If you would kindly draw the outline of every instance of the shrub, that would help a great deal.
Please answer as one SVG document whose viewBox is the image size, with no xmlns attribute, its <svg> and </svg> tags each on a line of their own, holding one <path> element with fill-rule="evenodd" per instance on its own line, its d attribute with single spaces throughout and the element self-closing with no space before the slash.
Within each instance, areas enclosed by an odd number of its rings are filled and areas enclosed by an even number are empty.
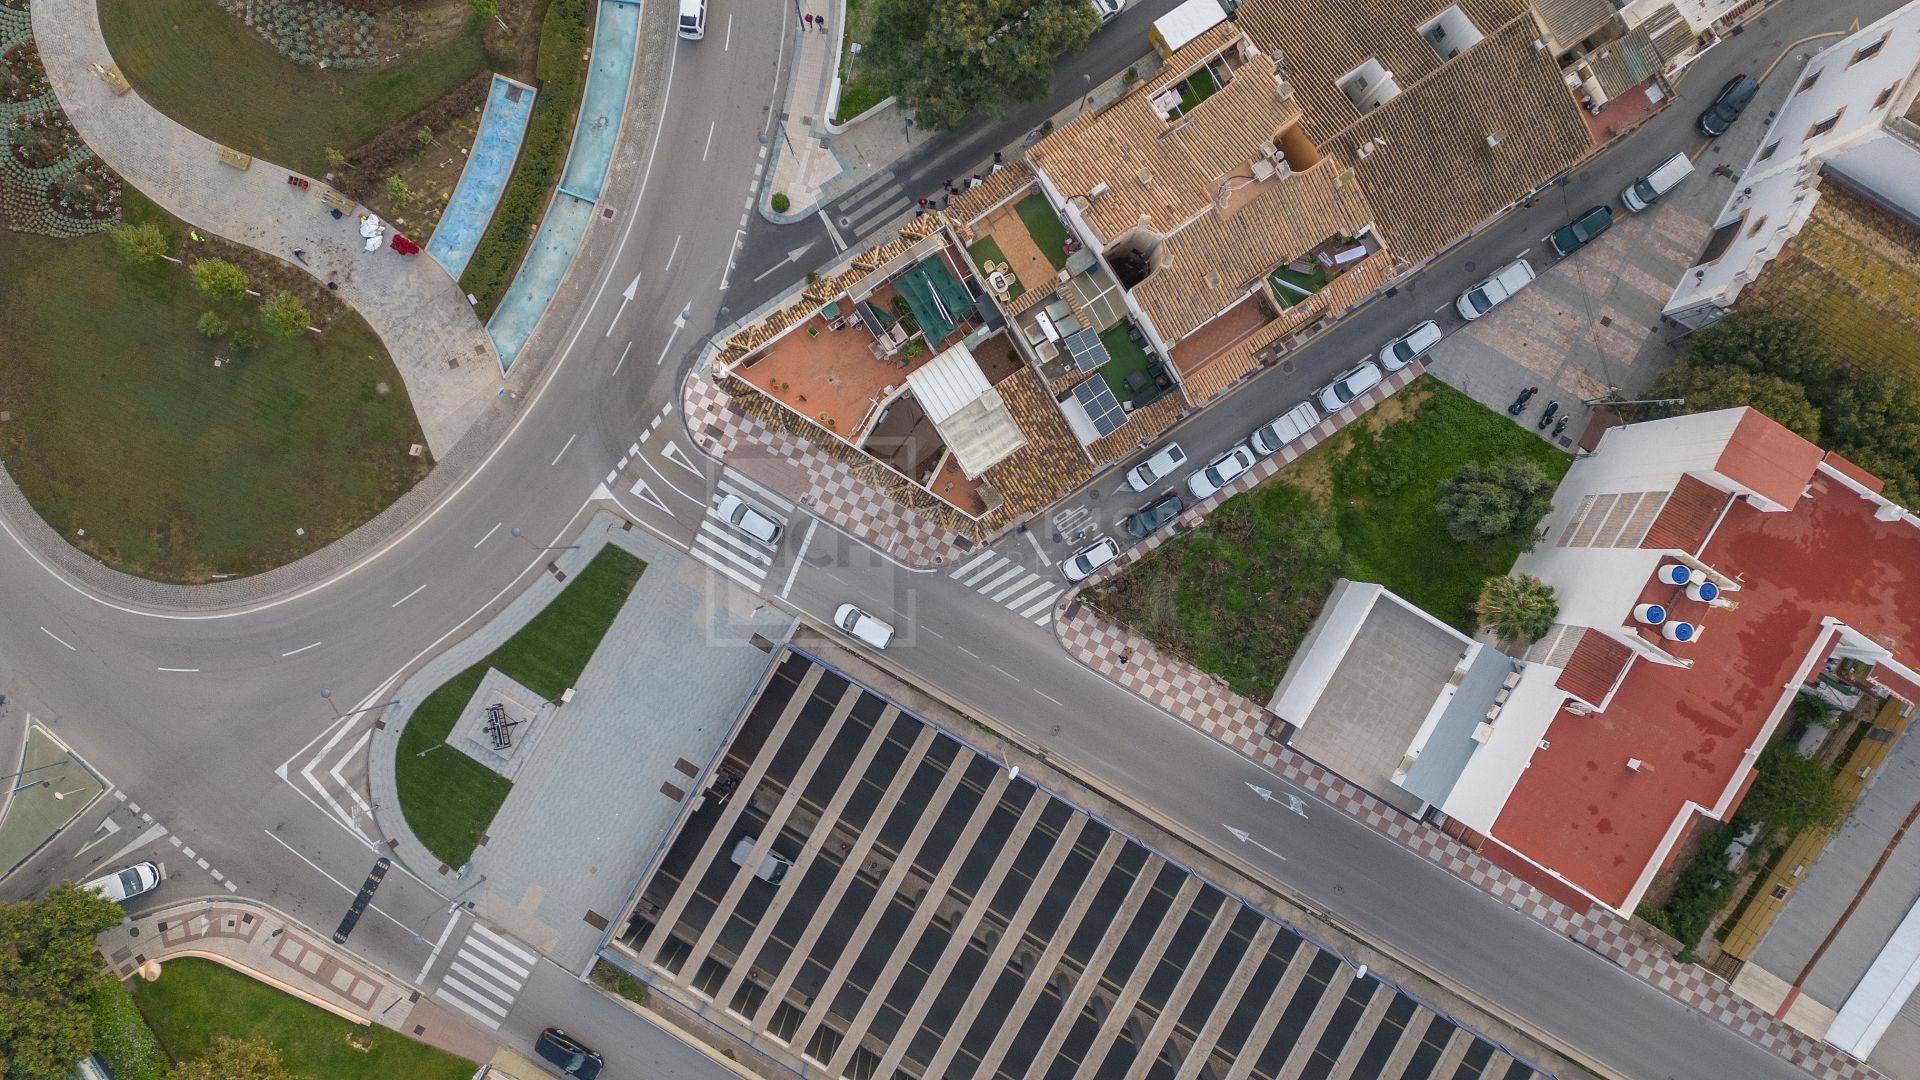
<svg viewBox="0 0 1920 1080">
<path fill-rule="evenodd" d="M 423 125 L 418 129 L 415 138 L 416 143 L 422 148 L 430 147 L 434 141 L 434 136 L 433 131 L 430 125 Z"/>
<path fill-rule="evenodd" d="M 421 111 L 394 124 L 373 139 L 343 156 L 341 163 L 351 165 L 355 171 L 338 178 L 336 186 L 359 198 L 368 194 L 374 179 L 420 150 L 419 132 L 423 130 L 446 130 L 458 118 L 468 115 L 485 101 L 491 84 L 491 73 L 481 72 Z M 336 167 L 329 155 L 329 166 Z"/>
<path fill-rule="evenodd" d="M 1731 901 L 1738 875 L 1727 866 L 1726 852 L 1733 830 L 1721 827 L 1703 836 L 1699 852 L 1679 874 L 1672 897 L 1664 907 L 1670 932 L 1683 945 L 1678 959 L 1691 962 L 1693 947 L 1703 939 L 1715 914 Z"/>
<path fill-rule="evenodd" d="M 600 988 L 644 1007 L 650 1003 L 650 995 L 647 986 L 626 971 L 604 960 L 597 960 L 590 973 L 591 982 Z"/>
<path fill-rule="evenodd" d="M 261 306 L 262 316 L 269 329 L 280 336 L 295 337 L 307 330 L 311 322 L 310 313 L 301 301 L 290 292 L 282 291 L 265 300 Z"/>
<path fill-rule="evenodd" d="M 169 245 L 166 235 L 158 226 L 151 223 L 115 226 L 108 230 L 110 237 L 121 254 L 131 262 L 138 264 L 152 263 L 168 253 Z"/>
<path fill-rule="evenodd" d="M 786 193 L 776 192 L 770 197 L 770 207 L 774 213 L 786 213 L 790 206 L 790 201 Z"/>
<path fill-rule="evenodd" d="M 347 156 L 336 148 L 329 146 L 322 146 L 322 154 L 330 170 L 338 170 L 347 163 Z"/>
<path fill-rule="evenodd" d="M 235 299 L 245 294 L 249 286 L 249 279 L 245 272 L 235 264 L 219 258 L 198 259 L 192 264 L 190 272 L 195 286 L 205 295 L 215 299 Z"/>
<path fill-rule="evenodd" d="M 225 335 L 230 328 L 226 320 L 217 313 L 210 310 L 201 315 L 196 323 L 196 329 L 206 337 L 215 338 Z"/>
<path fill-rule="evenodd" d="M 94 1051 L 106 1063 L 116 1080 L 166 1080 L 169 1068 L 168 1059 L 124 985 L 116 980 L 109 980 L 91 998 Z"/>
<path fill-rule="evenodd" d="M 411 190 L 405 179 L 396 173 L 387 177 L 385 187 L 387 194 L 392 198 L 402 203 L 409 201 L 411 197 Z"/>
<path fill-rule="evenodd" d="M 499 9 L 498 0 L 467 0 L 470 6 L 479 18 L 486 20 L 491 20 L 498 17 Z"/>
<path fill-rule="evenodd" d="M 240 327 L 233 332 L 230 344 L 235 349 L 241 351 L 250 351 L 259 347 L 262 343 L 259 333 L 251 327 Z"/>
</svg>

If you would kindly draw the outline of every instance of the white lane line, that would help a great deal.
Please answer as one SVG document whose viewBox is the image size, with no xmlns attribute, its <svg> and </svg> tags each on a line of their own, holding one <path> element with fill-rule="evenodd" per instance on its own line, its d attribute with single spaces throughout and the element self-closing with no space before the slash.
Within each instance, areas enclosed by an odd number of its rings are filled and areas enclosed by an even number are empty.
<svg viewBox="0 0 1920 1080">
<path fill-rule="evenodd" d="M 290 657 L 308 651 L 321 645 L 321 641 L 316 641 L 308 645 L 281 654 L 282 658 Z"/>
<path fill-rule="evenodd" d="M 424 583 L 393 603 L 389 608 L 397 608 L 426 588 L 428 586 Z"/>
<path fill-rule="evenodd" d="M 1035 692 L 1056 705 L 1064 707 L 1063 703 L 1042 691 L 1036 689 Z"/>
<path fill-rule="evenodd" d="M 431 967 L 461 918 L 461 912 L 456 911 L 450 919 L 432 949 L 425 963 L 414 980 L 416 984 L 423 982 L 428 971 Z"/>
<path fill-rule="evenodd" d="M 672 264 L 675 258 L 682 239 L 682 235 L 677 235 L 668 259 L 662 270 L 670 270 Z"/>
<path fill-rule="evenodd" d="M 709 155 L 717 121 L 710 121 L 710 125 L 702 158 L 703 162 L 707 160 Z"/>
<path fill-rule="evenodd" d="M 964 647 L 956 644 L 954 647 L 967 655 L 976 659 L 980 659 L 979 655 Z"/>
<path fill-rule="evenodd" d="M 344 790 L 358 802 L 366 806 L 341 771 L 367 746 L 373 733 L 374 728 L 368 727 L 354 743 L 344 752 L 331 769 L 328 770 L 328 775 Z"/>
<path fill-rule="evenodd" d="M 502 523 L 497 522 L 495 526 L 492 528 L 472 546 L 476 549 L 494 534 L 500 528 Z"/>
<path fill-rule="evenodd" d="M 645 465 L 659 477 L 661 482 L 691 502 L 704 505 L 704 500 L 693 497 L 673 484 L 660 471 L 650 460 L 643 457 L 639 462 Z"/>
<path fill-rule="evenodd" d="M 71 651 L 78 651 L 75 647 L 50 631 L 45 626 L 40 627 L 43 633 Z"/>
<path fill-rule="evenodd" d="M 723 51 L 730 51 L 731 32 L 733 20 L 731 12 L 729 13 L 725 37 L 723 44 Z"/>
<path fill-rule="evenodd" d="M 570 436 L 559 452 L 550 463 L 550 467 L 557 464 L 577 438 L 577 433 Z"/>
<path fill-rule="evenodd" d="M 201 669 L 182 668 L 158 667 L 157 671 L 168 673 L 198 673 Z"/>
<path fill-rule="evenodd" d="M 617 375 L 627 356 L 633 344 L 631 339 L 623 350 L 615 367 L 610 373 L 610 375 Z"/>
<path fill-rule="evenodd" d="M 262 829 L 263 833 L 349 895 L 356 895 L 358 890 L 343 883 L 283 840 L 270 829 Z M 376 905 L 369 904 L 369 909 L 373 910 L 416 937 L 424 937 L 392 916 Z"/>
<path fill-rule="evenodd" d="M 1042 546 L 1037 534 L 1029 530 L 1026 535 L 1044 566 L 1051 566 L 1052 562 Z"/>
<path fill-rule="evenodd" d="M 1016 676 L 997 665 L 990 665 L 993 669 L 1012 681 L 1017 682 L 1021 681 Z"/>
<path fill-rule="evenodd" d="M 817 214 L 825 226 L 827 233 L 836 250 L 840 252 L 847 250 L 847 244 L 837 229 L 832 219 L 824 207 Z"/>
<path fill-rule="evenodd" d="M 808 527 L 797 552 L 793 555 L 793 563 L 785 583 L 779 595 L 782 600 L 787 598 L 793 586 L 807 550 L 818 524 L 818 518 L 810 519 Z"/>
<path fill-rule="evenodd" d="M 952 570 L 949 576 L 957 578 L 978 565 L 994 556 L 994 552 L 988 550 L 982 552 L 976 556 Z"/>
<path fill-rule="evenodd" d="M 735 236 L 727 258 L 726 266 L 720 286 L 720 291 L 724 292 L 729 286 L 730 275 L 734 267 L 735 256 L 741 243 L 744 238 L 746 229 L 736 229 Z"/>
<path fill-rule="evenodd" d="M 523 961 L 530 968 L 538 961 L 538 954 L 512 941 L 482 924 L 476 923 L 473 930 L 495 945 Z"/>
</svg>

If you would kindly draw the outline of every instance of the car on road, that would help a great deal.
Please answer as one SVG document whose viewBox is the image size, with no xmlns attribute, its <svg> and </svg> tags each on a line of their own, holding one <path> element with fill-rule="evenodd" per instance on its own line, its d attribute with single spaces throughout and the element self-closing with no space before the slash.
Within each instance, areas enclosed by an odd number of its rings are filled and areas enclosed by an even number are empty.
<svg viewBox="0 0 1920 1080">
<path fill-rule="evenodd" d="M 876 649 L 885 649 L 894 635 L 894 628 L 851 603 L 842 605 L 835 611 L 834 622 L 836 627 L 864 643 Z"/>
<path fill-rule="evenodd" d="M 1590 207 L 1573 221 L 1552 233 L 1548 241 L 1556 254 L 1563 258 L 1582 248 L 1607 230 L 1612 223 L 1612 211 L 1605 205 Z"/>
<path fill-rule="evenodd" d="M 1144 539 L 1173 520 L 1185 506 L 1178 493 L 1169 492 L 1124 520 L 1124 527 L 1129 536 L 1139 539 Z"/>
<path fill-rule="evenodd" d="M 1726 83 L 1707 108 L 1698 116 L 1697 125 L 1701 132 L 1711 138 L 1725 133 L 1757 94 L 1760 85 L 1750 76 L 1743 74 L 1733 77 Z"/>
<path fill-rule="evenodd" d="M 1478 319 L 1509 298 L 1534 280 L 1535 274 L 1530 264 L 1524 259 L 1517 259 L 1503 267 L 1493 275 L 1463 293 L 1456 301 L 1456 309 L 1463 318 L 1469 321 Z"/>
<path fill-rule="evenodd" d="M 706 13 L 706 0 L 680 0 L 679 11 L 678 33 L 681 38 L 689 40 L 700 40 L 704 38 Z"/>
<path fill-rule="evenodd" d="M 1381 383 L 1384 377 L 1378 365 L 1370 361 L 1366 361 L 1340 376 L 1319 391 L 1315 396 L 1320 407 L 1329 414 L 1337 413 L 1358 397 Z"/>
<path fill-rule="evenodd" d="M 604 1066 L 604 1060 L 601 1055 L 568 1035 L 564 1030 L 549 1026 L 541 1032 L 535 1043 L 536 1054 L 545 1061 L 557 1067 L 561 1075 L 587 1080 L 598 1077 Z"/>
<path fill-rule="evenodd" d="M 1685 152 L 1678 152 L 1622 191 L 1621 204 L 1630 212 L 1636 213 L 1644 210 L 1676 186 L 1693 171 L 1693 163 Z"/>
<path fill-rule="evenodd" d="M 1187 485 L 1189 491 L 1196 500 L 1204 500 L 1224 488 L 1253 467 L 1258 455 L 1245 443 L 1236 445 L 1188 478 Z"/>
<path fill-rule="evenodd" d="M 1187 462 L 1187 456 L 1177 443 L 1169 443 L 1127 473 L 1126 482 L 1135 492 L 1146 492 L 1165 479 Z"/>
<path fill-rule="evenodd" d="M 733 529 L 764 546 L 775 547 L 784 531 L 781 524 L 736 495 L 729 494 L 722 498 L 716 508 L 717 515 Z"/>
<path fill-rule="evenodd" d="M 1287 444 L 1303 436 L 1321 421 L 1321 415 L 1312 402 L 1304 401 L 1292 409 L 1257 429 L 1250 435 L 1247 445 L 1259 455 L 1267 456 L 1277 452 Z"/>
<path fill-rule="evenodd" d="M 112 901 L 121 902 L 153 890 L 161 882 L 161 874 L 156 864 L 150 861 L 140 863 L 89 881 L 82 887 Z"/>
<path fill-rule="evenodd" d="M 1104 25 L 1118 16 L 1125 9 L 1125 0 L 1089 0 L 1091 5 L 1099 20 L 1100 24 Z"/>
<path fill-rule="evenodd" d="M 1070 583 L 1082 581 L 1117 558 L 1119 551 L 1117 543 L 1111 538 L 1104 538 L 1061 562 L 1062 569 Z"/>
<path fill-rule="evenodd" d="M 1428 320 L 1414 327 L 1382 348 L 1378 356 L 1379 362 L 1386 372 L 1395 372 L 1404 368 L 1440 342 L 1444 337 L 1436 321 Z"/>
</svg>

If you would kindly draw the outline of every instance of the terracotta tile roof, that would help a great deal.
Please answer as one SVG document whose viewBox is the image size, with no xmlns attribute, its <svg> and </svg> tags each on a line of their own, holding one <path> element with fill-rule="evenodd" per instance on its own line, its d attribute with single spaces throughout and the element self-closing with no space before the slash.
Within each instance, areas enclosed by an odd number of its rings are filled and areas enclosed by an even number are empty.
<svg viewBox="0 0 1920 1080">
<path fill-rule="evenodd" d="M 1597 707 L 1616 683 L 1634 655 L 1628 647 L 1605 633 L 1592 628 L 1586 628 L 1555 685 Z"/>
<path fill-rule="evenodd" d="M 1383 250 L 1367 257 L 1315 294 L 1281 313 L 1280 317 L 1264 325 L 1235 347 L 1208 359 L 1183 376 L 1188 395 L 1196 403 L 1203 403 L 1227 389 L 1259 367 L 1258 352 L 1299 330 L 1324 314 L 1340 315 L 1376 289 L 1393 275 L 1396 263 Z"/>
<path fill-rule="evenodd" d="M 1615 7 L 1607 0 L 1535 0 L 1535 6 L 1540 18 L 1555 40 L 1563 46 L 1573 46 L 1615 15 Z"/>
<path fill-rule="evenodd" d="M 1800 498 L 1823 456 L 1821 449 L 1754 408 L 1746 408 L 1715 465 L 1715 471 L 1784 507 L 1792 508 Z"/>
<path fill-rule="evenodd" d="M 1641 543 L 1641 548 L 1662 549 L 1676 549 L 1692 554 L 1697 553 L 1731 495 L 1704 482 L 1689 473 L 1680 478 Z"/>
<path fill-rule="evenodd" d="M 1823 462 L 1856 483 L 1877 494 L 1884 492 L 1885 481 L 1860 467 L 1834 451 L 1827 451 Z"/>
<path fill-rule="evenodd" d="M 1174 54 L 1160 73 L 1103 110 L 1079 116 L 1037 143 L 1027 154 L 1028 161 L 1046 175 L 1063 198 L 1085 196 L 1103 182 L 1108 190 L 1091 201 L 1083 216 L 1102 244 L 1110 242 L 1145 219 L 1160 233 L 1170 233 L 1212 205 L 1215 187 L 1223 177 L 1244 172 L 1281 131 L 1299 120 L 1300 108 L 1276 88 L 1271 58 L 1250 51 L 1227 85 L 1171 124 L 1152 108 L 1151 98 L 1227 48 L 1241 35 L 1231 23 L 1224 23 Z"/>
<path fill-rule="evenodd" d="M 1041 380 L 1031 369 L 1025 368 L 994 384 L 1027 440 L 1026 445 L 985 471 L 984 479 L 1005 502 L 999 512 L 1009 520 L 1045 507 L 1092 475 L 1090 462 Z"/>
<path fill-rule="evenodd" d="M 1135 411 L 1121 427 L 1095 441 L 1086 449 L 1100 468 L 1121 459 L 1134 452 L 1143 441 L 1151 440 L 1163 432 L 1188 410 L 1188 403 L 1182 393 L 1176 391 L 1165 395 L 1146 406 Z"/>
<path fill-rule="evenodd" d="M 966 189 L 952 198 L 942 215 L 950 222 L 971 225 L 987 212 L 1000 204 L 1024 193 L 1025 189 L 1033 183 L 1033 171 L 1023 160 L 1005 162 L 1002 169 L 985 177 L 980 186 Z"/>
<path fill-rule="evenodd" d="M 1132 295 L 1165 339 L 1174 342 L 1245 296 L 1249 289 L 1279 265 L 1294 260 L 1335 234 L 1350 234 L 1373 222 L 1373 211 L 1363 191 L 1337 160 L 1328 157 L 1310 169 L 1265 181 L 1266 190 L 1227 218 L 1212 210 L 1163 241 L 1156 259 L 1157 268 L 1133 290 Z"/>
</svg>

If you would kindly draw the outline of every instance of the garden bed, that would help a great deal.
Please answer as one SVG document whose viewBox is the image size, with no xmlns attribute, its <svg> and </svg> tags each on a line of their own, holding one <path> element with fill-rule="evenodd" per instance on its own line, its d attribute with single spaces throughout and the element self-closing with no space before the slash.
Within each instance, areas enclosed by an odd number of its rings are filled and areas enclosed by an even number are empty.
<svg viewBox="0 0 1920 1080">
<path fill-rule="evenodd" d="M 833 119 L 835 124 L 844 125 L 885 100 L 887 94 L 864 78 L 865 64 L 862 57 L 851 54 L 852 44 L 870 42 L 874 24 L 876 4 L 869 0 L 846 0 L 846 25 L 840 37 L 839 73 L 841 88 Z M 830 28 L 830 32 L 839 33 L 841 28 Z"/>
<path fill-rule="evenodd" d="M 459 180 L 477 131 L 493 78 L 490 72 L 481 72 L 417 114 L 396 123 L 373 140 L 346 153 L 344 165 L 328 174 L 330 181 L 422 246 L 426 246 Z"/>
</svg>

